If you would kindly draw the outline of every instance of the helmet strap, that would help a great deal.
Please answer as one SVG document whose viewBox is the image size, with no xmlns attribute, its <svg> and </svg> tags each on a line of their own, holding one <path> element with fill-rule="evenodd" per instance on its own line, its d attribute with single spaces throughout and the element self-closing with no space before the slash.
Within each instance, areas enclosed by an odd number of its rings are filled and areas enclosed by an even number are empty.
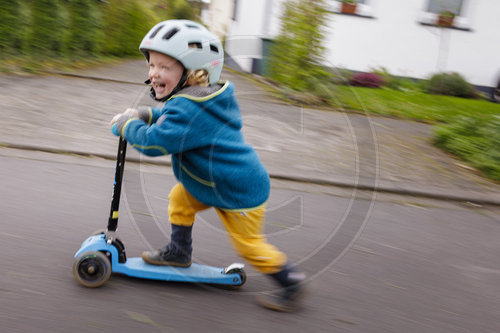
<svg viewBox="0 0 500 333">
<path fill-rule="evenodd" d="M 164 102 L 181 90 L 184 86 L 186 82 L 187 78 L 187 72 L 188 72 L 184 67 L 184 69 L 183 73 L 177 85 L 172 91 L 170 94 L 164 97 L 160 98 L 161 99 L 156 98 L 156 94 L 153 88 L 154 87 L 151 87 L 150 92 L 150 96 L 156 101 L 160 102 Z M 150 84 L 151 82 L 149 79 L 145 81 L 146 84 Z"/>
</svg>

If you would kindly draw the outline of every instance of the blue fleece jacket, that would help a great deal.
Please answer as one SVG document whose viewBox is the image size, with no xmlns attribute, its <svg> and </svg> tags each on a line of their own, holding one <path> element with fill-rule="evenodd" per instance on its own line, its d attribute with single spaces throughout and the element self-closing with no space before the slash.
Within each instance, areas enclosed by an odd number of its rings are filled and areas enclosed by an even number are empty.
<svg viewBox="0 0 500 333">
<path fill-rule="evenodd" d="M 242 122 L 240 111 L 235 97 L 233 84 L 228 81 L 208 87 L 189 87 L 182 90 L 166 102 L 162 109 L 150 108 L 147 122 L 136 118 L 130 119 L 122 126 L 121 135 L 135 148 L 146 155 L 154 156 L 171 154 L 173 171 L 176 177 L 194 197 L 204 204 L 224 209 L 247 209 L 256 207 L 264 203 L 268 198 L 270 190 L 270 182 L 268 174 L 253 148 L 245 143 L 241 132 Z"/>
</svg>

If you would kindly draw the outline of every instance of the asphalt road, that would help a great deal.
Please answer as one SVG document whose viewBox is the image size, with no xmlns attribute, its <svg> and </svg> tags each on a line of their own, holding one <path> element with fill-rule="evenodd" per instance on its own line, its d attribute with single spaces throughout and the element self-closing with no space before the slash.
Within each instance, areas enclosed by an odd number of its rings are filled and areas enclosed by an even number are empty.
<svg viewBox="0 0 500 333">
<path fill-rule="evenodd" d="M 210 286 L 140 280 L 114 274 L 103 287 L 92 290 L 79 285 L 72 276 L 73 256 L 83 240 L 94 231 L 106 226 L 111 198 L 114 162 L 99 159 L 14 150 L 2 148 L 0 152 L 0 252 L 0 332 L 251 332 L 500 332 L 498 313 L 500 306 L 500 243 L 497 238 L 500 232 L 499 208 L 495 208 L 386 195 L 298 183 L 273 181 L 266 232 L 271 242 L 287 253 L 292 262 L 300 264 L 310 276 L 310 293 L 301 312 L 294 314 L 275 313 L 255 306 L 254 295 L 274 289 L 272 283 L 247 266 L 247 283 L 236 292 Z M 167 193 L 175 181 L 167 167 L 130 163 L 127 168 L 118 235 L 124 243 L 129 257 L 139 255 L 145 249 L 163 245 L 169 230 L 166 217 Z M 198 218 L 194 232 L 194 260 L 202 263 L 223 266 L 240 260 L 232 250 L 226 235 L 213 211 L 206 211 Z"/>
</svg>

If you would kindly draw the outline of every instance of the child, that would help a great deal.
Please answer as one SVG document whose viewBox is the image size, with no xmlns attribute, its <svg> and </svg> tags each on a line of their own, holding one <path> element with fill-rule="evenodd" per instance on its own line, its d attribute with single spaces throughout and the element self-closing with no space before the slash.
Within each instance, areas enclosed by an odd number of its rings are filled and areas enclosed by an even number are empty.
<svg viewBox="0 0 500 333">
<path fill-rule="evenodd" d="M 291 311 L 296 308 L 303 289 L 304 274 L 292 270 L 285 255 L 267 242 L 262 232 L 265 213 L 265 206 L 270 190 L 269 176 L 253 148 L 245 143 L 241 132 L 242 122 L 240 112 L 234 94 L 233 84 L 229 82 L 219 82 L 224 57 L 221 42 L 201 24 L 185 20 L 169 20 L 158 24 L 150 30 L 141 43 L 140 48 L 149 63 L 149 82 L 152 86 L 151 95 L 155 100 L 166 102 L 161 109 L 142 107 L 137 110 L 129 108 L 125 113 L 116 115 L 111 122 L 114 133 L 122 136 L 135 148 L 146 155 L 153 156 L 171 154 L 173 171 L 179 183 L 173 187 L 169 195 L 168 215 L 172 230 L 170 243 L 157 251 L 147 251 L 142 254 L 143 260 L 149 264 L 187 267 L 191 265 L 192 242 L 191 233 L 197 212 L 214 207 L 228 232 L 233 245 L 241 256 L 258 270 L 274 279 L 282 288 L 278 296 L 259 299 L 259 305 L 279 311 Z"/>
</svg>

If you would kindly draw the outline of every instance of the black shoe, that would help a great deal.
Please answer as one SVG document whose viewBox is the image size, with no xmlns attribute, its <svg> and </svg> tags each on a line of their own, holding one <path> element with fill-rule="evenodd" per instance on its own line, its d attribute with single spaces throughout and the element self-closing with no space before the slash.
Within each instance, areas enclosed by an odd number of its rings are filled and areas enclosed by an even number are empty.
<svg viewBox="0 0 500 333">
<path fill-rule="evenodd" d="M 257 303 L 261 306 L 273 310 L 281 312 L 293 312 L 299 309 L 303 298 L 305 294 L 305 287 L 304 283 L 306 277 L 304 273 L 296 272 L 291 269 L 287 264 L 282 271 L 275 274 L 269 275 L 283 288 L 277 292 L 278 293 L 259 296 L 257 298 Z"/>
<path fill-rule="evenodd" d="M 142 253 L 142 257 L 144 261 L 150 264 L 155 265 L 173 266 L 180 267 L 188 267 L 192 264 L 191 255 L 185 254 L 177 250 L 169 244 L 168 245 L 160 249 L 152 251 L 146 251 Z"/>
<path fill-rule="evenodd" d="M 143 252 L 142 257 L 144 261 L 150 264 L 183 267 L 189 267 L 192 263 L 191 257 L 192 249 L 192 240 L 191 236 L 192 230 L 192 226 L 187 227 L 171 224 L 171 243 L 158 250 Z"/>
<path fill-rule="evenodd" d="M 265 308 L 276 311 L 281 312 L 294 312 L 298 311 L 301 307 L 304 296 L 306 292 L 304 285 L 299 284 L 291 286 L 281 290 L 276 293 L 272 294 L 268 294 L 257 296 L 256 300 L 259 305 Z"/>
</svg>

